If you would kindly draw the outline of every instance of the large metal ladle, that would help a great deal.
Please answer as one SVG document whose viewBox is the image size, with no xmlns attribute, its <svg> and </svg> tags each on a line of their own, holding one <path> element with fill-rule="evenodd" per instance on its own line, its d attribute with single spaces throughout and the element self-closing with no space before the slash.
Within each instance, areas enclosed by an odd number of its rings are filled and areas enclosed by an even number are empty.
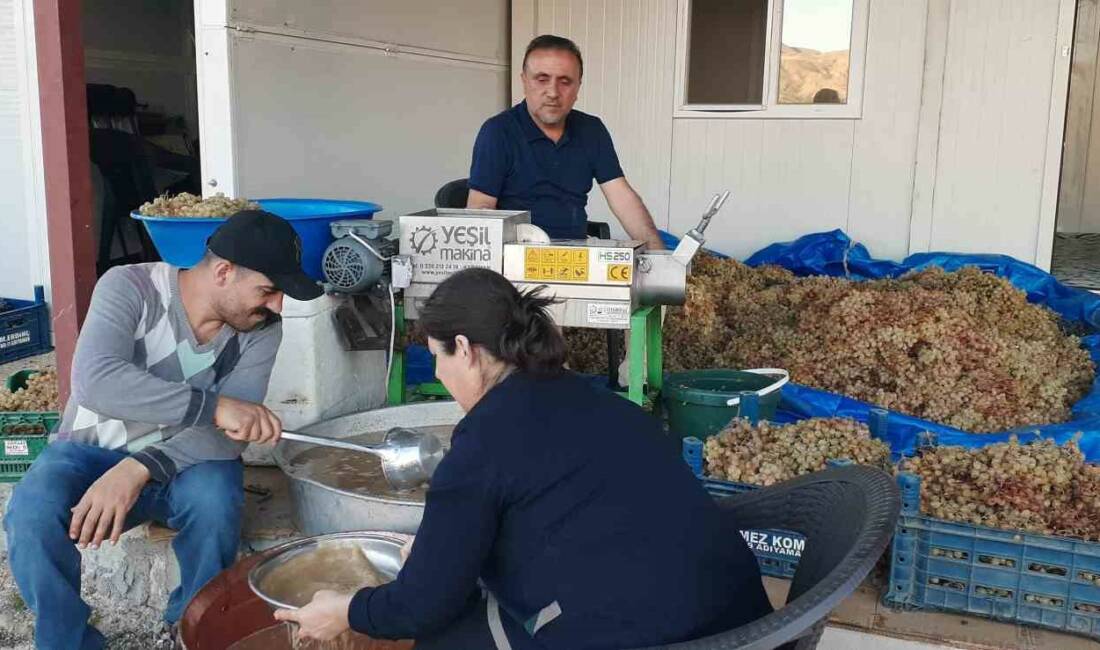
<svg viewBox="0 0 1100 650">
<path fill-rule="evenodd" d="M 376 445 L 364 445 L 284 430 L 280 439 L 376 455 L 380 460 L 385 478 L 395 490 L 405 490 L 417 487 L 429 480 L 445 453 L 442 444 L 438 438 L 430 433 L 399 427 L 389 430 L 381 443 Z"/>
</svg>

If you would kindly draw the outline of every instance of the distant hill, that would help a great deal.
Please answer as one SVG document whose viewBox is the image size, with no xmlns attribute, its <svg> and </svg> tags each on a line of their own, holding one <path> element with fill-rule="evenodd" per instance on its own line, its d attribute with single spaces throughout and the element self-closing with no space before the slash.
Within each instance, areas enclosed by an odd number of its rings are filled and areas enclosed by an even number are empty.
<svg viewBox="0 0 1100 650">
<path fill-rule="evenodd" d="M 849 50 L 826 52 L 783 45 L 779 81 L 780 103 L 812 103 L 816 93 L 823 88 L 830 88 L 836 91 L 841 103 L 846 102 L 849 72 Z"/>
</svg>

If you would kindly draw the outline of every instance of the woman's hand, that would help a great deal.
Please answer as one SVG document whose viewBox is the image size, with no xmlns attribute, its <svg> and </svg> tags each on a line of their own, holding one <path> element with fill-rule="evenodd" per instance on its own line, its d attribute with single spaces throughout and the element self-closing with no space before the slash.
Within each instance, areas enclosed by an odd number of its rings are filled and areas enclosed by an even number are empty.
<svg viewBox="0 0 1100 650">
<path fill-rule="evenodd" d="M 348 614 L 350 603 L 354 594 L 325 590 L 321 590 L 316 593 L 309 604 L 297 610 L 280 609 L 273 614 L 276 620 L 297 623 L 299 627 L 297 637 L 299 641 L 314 639 L 322 641 L 330 641 L 350 629 Z"/>
</svg>

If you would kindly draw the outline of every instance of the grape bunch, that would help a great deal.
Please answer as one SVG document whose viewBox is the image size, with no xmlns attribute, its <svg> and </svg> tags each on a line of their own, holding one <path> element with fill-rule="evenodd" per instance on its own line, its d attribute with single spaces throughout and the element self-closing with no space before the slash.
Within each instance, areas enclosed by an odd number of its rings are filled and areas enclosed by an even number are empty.
<svg viewBox="0 0 1100 650">
<path fill-rule="evenodd" d="M 665 356 L 667 369 L 782 367 L 791 373 L 792 381 L 859 399 L 896 411 L 976 433 L 1069 420 L 1071 406 L 1089 390 L 1095 374 L 1094 365 L 1077 337 L 1066 333 L 1059 318 L 1050 309 L 1027 302 L 1026 294 L 1002 279 L 970 267 L 951 273 L 934 267 L 893 279 L 859 282 L 820 276 L 800 278 L 775 265 L 752 268 L 736 261 L 703 256 L 695 261 L 685 306 L 670 309 L 665 326 Z"/>
<path fill-rule="evenodd" d="M 161 196 L 144 204 L 138 209 L 139 213 L 146 216 L 211 218 L 228 217 L 242 210 L 253 210 L 260 209 L 260 204 L 244 199 L 235 199 L 226 197 L 222 192 L 205 199 L 196 195 L 185 192 L 174 196 Z"/>
<path fill-rule="evenodd" d="M 1047 438 L 1022 445 L 1015 436 L 1009 442 L 989 445 L 974 449 L 950 446 L 928 448 L 899 464 L 899 470 L 915 474 L 921 478 L 921 511 L 932 517 L 971 524 L 1096 541 L 1100 541 L 1100 467 L 1086 462 L 1075 441 L 1060 446 Z"/>
<path fill-rule="evenodd" d="M 890 449 L 883 441 L 873 438 L 865 425 L 847 418 L 810 418 L 790 424 L 779 424 L 762 421 L 754 426 L 747 419 L 737 418 L 718 434 L 707 439 L 704 448 L 705 470 L 709 476 L 726 480 L 767 486 L 805 474 L 825 469 L 829 460 L 849 460 L 855 463 L 883 468 L 889 467 Z"/>
<path fill-rule="evenodd" d="M 0 411 L 17 412 L 54 412 L 59 410 L 59 391 L 56 371 L 51 368 L 32 375 L 27 381 L 26 387 L 12 392 L 0 387 Z"/>
<path fill-rule="evenodd" d="M 20 434 L 27 435 L 47 433 L 46 427 L 41 424 L 32 424 L 22 423 L 20 424 L 11 424 L 0 427 L 0 435 L 15 435 Z"/>
</svg>

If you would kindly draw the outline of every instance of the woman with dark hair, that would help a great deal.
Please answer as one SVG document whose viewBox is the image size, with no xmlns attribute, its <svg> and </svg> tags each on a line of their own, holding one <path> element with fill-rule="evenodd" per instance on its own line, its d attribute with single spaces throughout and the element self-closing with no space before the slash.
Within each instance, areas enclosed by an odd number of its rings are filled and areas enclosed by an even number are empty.
<svg viewBox="0 0 1100 650">
<path fill-rule="evenodd" d="M 626 400 L 564 369 L 565 343 L 546 309 L 553 303 L 536 291 L 521 293 L 497 272 L 471 268 L 444 280 L 422 307 L 419 324 L 436 359 L 436 374 L 466 413 L 453 432 L 452 448 L 439 465 L 429 488 L 423 520 L 407 562 L 394 582 L 348 595 L 322 591 L 307 608 L 277 615 L 299 623 L 302 637 L 330 639 L 350 628 L 377 638 L 417 640 L 416 650 L 542 649 L 547 650 L 621 649 L 699 638 L 742 625 L 771 611 L 754 558 L 727 514 L 723 514 L 671 447 L 657 420 Z"/>
</svg>

